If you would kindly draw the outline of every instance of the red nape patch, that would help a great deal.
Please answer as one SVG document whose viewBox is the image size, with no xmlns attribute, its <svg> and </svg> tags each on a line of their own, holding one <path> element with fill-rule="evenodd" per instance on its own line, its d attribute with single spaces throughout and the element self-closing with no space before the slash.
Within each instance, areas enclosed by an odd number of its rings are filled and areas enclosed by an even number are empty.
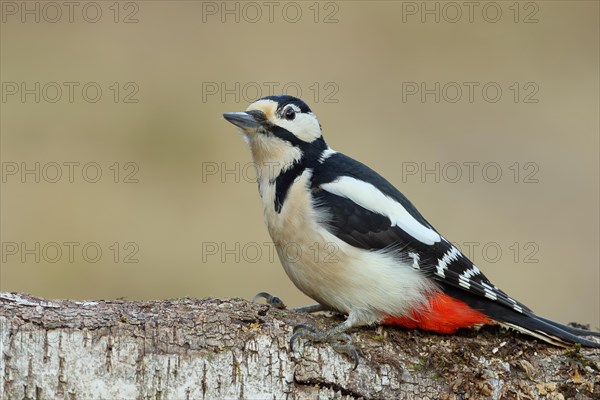
<svg viewBox="0 0 600 400">
<path fill-rule="evenodd" d="M 429 299 L 429 309 L 421 309 L 412 311 L 410 316 L 406 317 L 398 317 L 388 316 L 382 324 L 399 326 L 410 329 L 419 329 L 446 334 L 451 334 L 456 332 L 460 328 L 466 328 L 481 324 L 491 324 L 495 323 L 484 314 L 470 307 L 465 303 L 443 293 L 439 293 Z"/>
</svg>

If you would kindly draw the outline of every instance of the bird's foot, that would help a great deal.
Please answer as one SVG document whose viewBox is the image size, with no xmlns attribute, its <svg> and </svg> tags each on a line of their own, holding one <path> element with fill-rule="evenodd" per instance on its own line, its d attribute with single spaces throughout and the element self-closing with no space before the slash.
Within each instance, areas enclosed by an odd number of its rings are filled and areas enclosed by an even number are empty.
<svg viewBox="0 0 600 400">
<path fill-rule="evenodd" d="M 259 299 L 264 298 L 267 304 L 273 307 L 280 309 L 286 309 L 287 307 L 281 299 L 266 292 L 260 292 L 253 298 L 252 302 L 257 304 Z M 327 307 L 320 304 L 316 304 L 312 305 L 292 308 L 293 311 L 297 312 L 308 313 L 312 313 L 322 311 L 330 311 L 331 309 Z"/>
<path fill-rule="evenodd" d="M 347 355 L 353 359 L 354 363 L 353 371 L 357 368 L 360 358 L 356 349 L 352 343 L 352 339 L 350 335 L 345 333 L 339 329 L 339 326 L 328 331 L 322 332 L 317 330 L 314 326 L 302 324 L 294 327 L 292 336 L 290 340 L 290 349 L 294 352 L 294 343 L 300 340 L 304 340 L 312 344 L 319 343 L 328 343 L 336 352 Z"/>
<path fill-rule="evenodd" d="M 343 332 L 351 327 L 347 321 L 334 328 L 324 332 L 320 332 L 313 326 L 304 324 L 295 326 L 293 330 L 293 334 L 290 340 L 290 349 L 294 352 L 294 345 L 296 341 L 304 340 L 312 344 L 319 343 L 328 343 L 336 352 L 350 356 L 354 361 L 354 370 L 358 366 L 360 358 L 356 349 L 353 345 L 351 336 Z M 265 299 L 267 304 L 273 307 L 281 309 L 286 309 L 285 305 L 281 299 L 266 292 L 259 292 L 253 299 L 253 303 L 257 303 L 260 298 Z M 322 311 L 331 311 L 331 308 L 320 304 L 293 308 L 292 310 L 298 312 L 310 313 Z"/>
</svg>

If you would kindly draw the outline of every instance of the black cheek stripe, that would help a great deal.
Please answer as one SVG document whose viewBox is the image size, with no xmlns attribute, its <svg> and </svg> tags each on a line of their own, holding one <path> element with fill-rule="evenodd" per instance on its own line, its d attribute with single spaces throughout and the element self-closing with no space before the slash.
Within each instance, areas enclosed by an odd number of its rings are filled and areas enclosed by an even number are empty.
<svg viewBox="0 0 600 400">
<path fill-rule="evenodd" d="M 298 139 L 292 134 L 284 130 L 296 140 L 288 141 L 296 147 L 298 147 L 302 153 L 301 159 L 297 161 L 289 168 L 280 174 L 275 180 L 275 191 L 274 208 L 277 213 L 280 213 L 290 188 L 296 179 L 307 169 L 313 169 L 317 166 L 319 158 L 327 148 L 327 146 L 322 137 L 317 139 L 311 143 L 304 142 Z"/>
<path fill-rule="evenodd" d="M 274 208 L 277 213 L 280 213 L 290 188 L 294 181 L 304 172 L 305 168 L 299 160 L 298 162 L 294 163 L 291 167 L 277 177 L 275 181 L 275 191 Z"/>
</svg>

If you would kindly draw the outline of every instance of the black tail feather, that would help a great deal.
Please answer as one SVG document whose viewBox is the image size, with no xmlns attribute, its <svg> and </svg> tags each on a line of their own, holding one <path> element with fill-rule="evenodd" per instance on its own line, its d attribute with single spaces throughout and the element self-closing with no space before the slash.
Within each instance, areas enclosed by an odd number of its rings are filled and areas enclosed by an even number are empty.
<svg viewBox="0 0 600 400">
<path fill-rule="evenodd" d="M 561 324 L 545 318 L 541 317 L 537 317 L 538 319 L 570 333 L 579 336 L 587 336 L 600 337 L 600 332 L 577 328 L 566 325 Z"/>
<path fill-rule="evenodd" d="M 600 348 L 600 342 L 595 342 L 584 338 L 568 331 L 575 328 L 570 328 L 563 325 L 545 320 L 534 315 L 526 315 L 513 312 L 513 315 L 505 314 L 494 318 L 498 323 L 506 325 L 519 331 L 541 339 L 553 344 L 560 346 L 567 346 L 570 344 L 579 344 L 586 347 Z M 561 327 L 569 328 L 567 330 L 561 328 Z"/>
<path fill-rule="evenodd" d="M 600 333 L 566 326 L 544 318 L 538 317 L 531 313 L 520 313 L 497 302 L 448 285 L 444 285 L 443 290 L 449 295 L 464 302 L 473 308 L 480 311 L 502 325 L 512 328 L 521 332 L 540 339 L 555 345 L 565 347 L 571 344 L 579 344 L 586 347 L 600 348 L 600 342 L 596 342 L 580 336 L 593 336 L 600 337 Z"/>
</svg>

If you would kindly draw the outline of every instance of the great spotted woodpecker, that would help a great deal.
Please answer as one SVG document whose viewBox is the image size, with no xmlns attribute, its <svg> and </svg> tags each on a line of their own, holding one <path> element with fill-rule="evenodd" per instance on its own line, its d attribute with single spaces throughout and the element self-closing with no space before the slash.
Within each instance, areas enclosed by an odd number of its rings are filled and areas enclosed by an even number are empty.
<svg viewBox="0 0 600 400">
<path fill-rule="evenodd" d="M 301 99 L 283 95 L 265 97 L 252 103 L 245 112 L 224 113 L 224 118 L 241 129 L 257 168 L 258 183 L 267 226 L 287 275 L 299 289 L 320 304 L 304 309 L 308 311 L 331 309 L 348 315 L 346 321 L 327 332 L 320 332 L 310 325 L 297 327 L 290 343 L 299 338 L 314 342 L 329 342 L 336 350 L 352 354 L 358 363 L 358 356 L 345 331 L 352 327 L 380 323 L 450 334 L 461 328 L 492 324 L 507 326 L 555 345 L 579 344 L 599 348 L 600 344 L 580 336 L 600 336 L 600 333 L 569 327 L 535 315 L 530 309 L 493 285 L 473 263 L 445 238 L 439 234 L 404 195 L 385 179 L 367 166 L 331 148 L 325 143 L 317 117 Z M 297 249 L 292 257 L 283 250 L 292 246 Z M 273 302 L 279 299 L 261 293 Z"/>
</svg>

